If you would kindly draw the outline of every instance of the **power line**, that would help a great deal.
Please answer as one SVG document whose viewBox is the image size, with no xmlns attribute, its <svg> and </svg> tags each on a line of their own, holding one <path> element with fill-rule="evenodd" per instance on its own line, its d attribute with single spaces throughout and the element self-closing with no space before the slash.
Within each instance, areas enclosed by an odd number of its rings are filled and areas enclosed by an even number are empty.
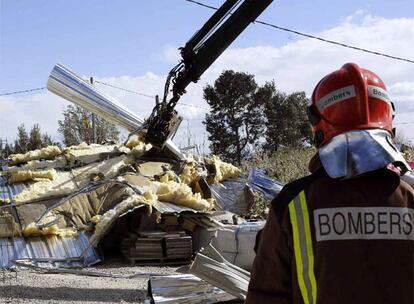
<svg viewBox="0 0 414 304">
<path fill-rule="evenodd" d="M 412 60 L 383 53 L 366 49 L 359 47 L 335 41 L 312 35 L 283 27 L 278 26 L 264 21 L 257 20 L 253 22 L 280 30 L 288 32 L 305 37 L 321 41 L 327 43 L 355 50 L 361 51 L 367 53 L 392 59 L 406 62 L 410 63 L 414 63 L 414 60 Z M 198 1 L 192 0 L 183 0 L 206 8 L 217 10 L 219 8 L 212 6 L 208 5 Z"/>
<path fill-rule="evenodd" d="M 155 96 L 153 95 L 149 95 L 144 93 L 138 92 L 128 89 L 120 87 L 107 83 L 95 80 L 93 81 L 97 83 L 98 83 L 114 88 L 130 93 L 139 95 L 150 98 L 155 98 Z M 205 107 L 194 105 L 184 103 L 180 103 L 176 105 L 179 106 L 184 106 L 202 109 L 205 110 L 210 110 L 210 109 Z"/>
<path fill-rule="evenodd" d="M 94 81 L 95 83 L 99 83 L 103 85 L 107 86 L 120 90 L 130 93 L 142 96 L 153 99 L 155 98 L 155 96 L 139 92 L 124 88 L 113 85 L 108 83 L 95 80 Z M 3 96 L 12 95 L 24 93 L 46 89 L 46 87 L 42 87 L 40 88 L 36 88 L 19 91 L 4 93 L 0 94 L 0 96 Z M 176 105 L 179 106 L 185 106 L 190 107 L 197 108 L 209 111 L 210 109 L 206 107 L 195 105 L 183 103 L 180 103 Z"/>
<path fill-rule="evenodd" d="M 36 88 L 24 90 L 11 92 L 3 93 L 0 94 L 0 96 L 4 96 L 13 95 L 19 94 L 26 93 L 34 91 L 38 91 L 46 89 L 46 87 L 38 87 L 40 88 Z"/>
<path fill-rule="evenodd" d="M 150 95 L 143 93 L 138 92 L 123 88 L 107 83 L 95 80 L 94 81 L 94 82 L 99 83 L 103 85 L 118 89 L 124 91 L 138 95 L 153 99 L 156 97 L 154 95 Z"/>
<path fill-rule="evenodd" d="M 156 98 L 154 97 L 156 96 L 143 93 L 120 87 L 107 83 L 95 80 L 93 82 L 98 83 L 114 88 L 130 93 L 139 95 L 150 98 Z M 41 90 L 46 89 L 46 87 L 42 87 L 40 88 L 36 88 L 19 91 L 4 93 L 0 94 L 0 96 L 2 96 L 18 94 Z M 210 109 L 202 106 L 183 103 L 180 103 L 176 105 L 179 106 L 184 106 L 196 108 L 209 111 Z M 393 123 L 396 124 L 410 124 L 414 123 L 414 120 L 413 122 L 409 122 Z M 408 112 L 396 113 L 396 115 L 410 113 L 414 113 L 414 111 L 410 111 L 412 112 Z M 188 1 L 193 1 L 191 0 L 185 0 Z"/>
<path fill-rule="evenodd" d="M 178 103 L 177 106 L 184 106 L 197 108 L 209 111 L 210 109 L 206 107 L 195 105 L 188 104 L 182 103 Z"/>
</svg>

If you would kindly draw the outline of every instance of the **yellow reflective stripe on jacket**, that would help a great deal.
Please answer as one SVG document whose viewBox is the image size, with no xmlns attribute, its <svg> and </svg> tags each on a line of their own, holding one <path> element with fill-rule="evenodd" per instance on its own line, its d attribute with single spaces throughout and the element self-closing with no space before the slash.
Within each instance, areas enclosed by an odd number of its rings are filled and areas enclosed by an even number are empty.
<svg viewBox="0 0 414 304">
<path fill-rule="evenodd" d="M 310 279 L 312 294 L 314 301 L 314 303 L 316 303 L 317 295 L 317 287 L 316 280 L 314 272 L 314 259 L 313 248 L 310 225 L 309 216 L 306 199 L 304 190 L 299 194 L 300 202 L 302 207 L 304 222 L 305 233 L 306 241 L 306 245 L 308 256 L 309 265 L 308 274 Z"/>
<path fill-rule="evenodd" d="M 303 273 L 301 250 L 301 244 L 299 238 L 298 226 L 295 206 L 296 205 L 291 202 L 289 205 L 290 218 L 292 226 L 293 232 L 293 238 L 294 252 L 295 256 L 299 287 L 301 291 L 304 301 L 305 304 L 309 304 L 308 292 L 306 288 L 304 280 Z"/>
<path fill-rule="evenodd" d="M 299 195 L 292 200 L 289 205 L 289 211 L 293 234 L 293 238 L 294 250 L 297 272 L 299 286 L 305 304 L 316 304 L 317 294 L 317 286 L 314 271 L 314 259 L 310 226 L 309 215 L 304 190 Z"/>
</svg>

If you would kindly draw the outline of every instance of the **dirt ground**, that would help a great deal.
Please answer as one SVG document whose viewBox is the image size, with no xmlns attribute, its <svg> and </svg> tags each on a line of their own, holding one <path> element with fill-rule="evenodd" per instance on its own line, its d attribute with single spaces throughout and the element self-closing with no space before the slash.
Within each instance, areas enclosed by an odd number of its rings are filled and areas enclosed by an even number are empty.
<svg viewBox="0 0 414 304">
<path fill-rule="evenodd" d="M 182 268 L 174 267 L 162 267 L 138 266 L 132 265 L 120 258 L 112 258 L 107 260 L 102 264 L 96 266 L 83 269 L 93 275 L 100 274 L 103 276 L 88 276 L 64 273 L 46 273 L 32 269 L 18 270 L 14 272 L 8 271 L 0 271 L 0 303 L 37 303 L 41 304 L 52 303 L 104 303 L 108 304 L 113 303 L 144 303 L 147 292 L 147 283 L 150 275 L 169 274 L 180 272 Z"/>
</svg>

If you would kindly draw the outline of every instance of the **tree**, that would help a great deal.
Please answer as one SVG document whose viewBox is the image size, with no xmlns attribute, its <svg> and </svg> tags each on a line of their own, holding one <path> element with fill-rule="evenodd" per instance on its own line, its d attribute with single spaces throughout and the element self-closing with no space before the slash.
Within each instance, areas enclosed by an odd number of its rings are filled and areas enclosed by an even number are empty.
<svg viewBox="0 0 414 304">
<path fill-rule="evenodd" d="M 33 125 L 28 135 L 24 124 L 18 126 L 17 134 L 17 138 L 14 143 L 14 148 L 13 145 L 8 145 L 8 150 L 7 154 L 18 153 L 25 153 L 32 150 L 40 149 L 49 145 L 59 145 L 59 143 L 53 142 L 50 136 L 46 133 L 42 133 L 41 130 L 40 125 L 38 124 Z"/>
<path fill-rule="evenodd" d="M 264 105 L 263 95 L 259 89 L 253 75 L 227 70 L 222 73 L 215 82 L 214 86 L 208 85 L 204 88 L 204 98 L 211 107 L 211 112 L 207 114 L 203 122 L 206 126 L 208 137 L 211 143 L 210 148 L 213 153 L 219 155 L 225 160 L 240 163 L 243 157 L 247 155 L 252 145 L 256 144 L 260 136 L 264 129 L 263 111 Z"/>
<path fill-rule="evenodd" d="M 64 119 L 58 121 L 59 129 L 58 127 L 58 132 L 62 134 L 64 138 L 64 144 L 67 146 L 75 145 L 84 142 L 89 144 L 94 142 L 92 115 L 90 112 L 81 107 L 77 106 L 69 105 L 63 112 Z M 95 142 L 99 143 L 109 139 L 117 141 L 119 136 L 119 132 L 115 126 L 104 119 L 97 116 L 95 116 L 96 137 Z"/>
<path fill-rule="evenodd" d="M 42 140 L 41 138 L 42 146 L 42 147 L 46 147 L 50 145 L 60 145 L 57 143 L 52 141 L 51 136 L 49 134 L 45 133 L 43 134 L 42 135 Z"/>
<path fill-rule="evenodd" d="M 295 92 L 288 95 L 284 93 L 277 91 L 274 82 L 268 82 L 263 89 L 263 94 L 267 95 L 267 100 L 265 108 L 265 114 L 267 122 L 265 150 L 277 150 L 280 146 L 289 147 L 300 147 L 307 143 L 310 143 L 312 139 L 312 135 L 306 112 L 309 101 L 304 92 Z"/>
<path fill-rule="evenodd" d="M 22 124 L 18 126 L 18 128 L 17 139 L 15 140 L 14 149 L 14 153 L 25 153 L 28 151 L 29 137 L 28 135 L 25 127 L 24 124 Z"/>
<path fill-rule="evenodd" d="M 14 153 L 13 152 L 14 149 L 12 144 L 9 145 L 7 142 L 6 144 L 3 151 L 3 157 L 6 158 L 10 155 Z"/>
<path fill-rule="evenodd" d="M 39 149 L 43 147 L 42 138 L 42 136 L 39 124 L 35 124 L 31 129 L 29 135 L 30 133 L 28 144 L 28 150 L 34 150 Z"/>
</svg>

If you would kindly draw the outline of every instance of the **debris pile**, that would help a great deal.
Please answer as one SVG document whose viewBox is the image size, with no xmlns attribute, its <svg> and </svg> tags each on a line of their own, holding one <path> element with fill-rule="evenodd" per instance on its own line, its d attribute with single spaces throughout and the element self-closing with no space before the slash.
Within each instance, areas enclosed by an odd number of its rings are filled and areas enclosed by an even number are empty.
<svg viewBox="0 0 414 304">
<path fill-rule="evenodd" d="M 54 235 L 64 237 L 76 236 L 83 231 L 89 233 L 90 246 L 96 246 L 124 214 L 139 209 L 149 215 L 154 214 L 157 222 L 161 222 L 163 214 L 173 213 L 180 214 L 184 209 L 189 212 L 206 214 L 221 208 L 211 194 L 210 187 L 212 183 L 217 183 L 226 179 L 240 176 L 240 170 L 232 165 L 222 162 L 218 157 L 204 158 L 187 157 L 185 161 L 161 153 L 142 141 L 142 135 L 130 137 L 124 145 L 112 145 L 82 144 L 63 149 L 53 146 L 23 154 L 13 155 L 9 158 L 10 167 L 2 173 L 5 190 L 0 198 L 0 214 L 1 237 L 21 237 Z M 170 249 L 169 253 L 172 257 L 174 250 L 178 252 L 182 249 L 169 238 L 164 237 L 163 259 L 166 257 L 166 249 Z M 181 225 L 191 232 L 198 224 L 191 225 L 192 219 L 183 217 Z M 186 251 L 193 253 L 188 244 L 192 241 L 190 236 L 179 241 L 186 243 Z"/>
<path fill-rule="evenodd" d="M 24 154 L 10 155 L 8 166 L 0 172 L 0 245 L 5 244 L 13 249 L 1 254 L 1 265 L 6 268 L 17 266 L 40 268 L 86 267 L 102 261 L 101 251 L 96 248 L 113 247 L 132 263 L 152 265 L 188 264 L 195 258 L 190 268 L 192 274 L 154 278 L 150 279 L 151 303 L 214 303 L 218 301 L 244 300 L 254 255 L 253 247 L 256 236 L 264 221 L 248 222 L 244 217 L 262 219 L 266 217 L 269 202 L 284 186 L 269 179 L 263 171 L 254 168 L 248 176 L 243 176 L 239 168 L 220 160 L 217 156 L 205 157 L 186 155 L 169 139 L 159 148 L 145 142 L 145 127 L 144 120 L 63 66 L 58 64 L 52 70 L 47 86 L 50 91 L 85 108 L 130 132 L 128 139 L 124 144 L 81 144 L 65 148 L 51 146 Z"/>
</svg>

